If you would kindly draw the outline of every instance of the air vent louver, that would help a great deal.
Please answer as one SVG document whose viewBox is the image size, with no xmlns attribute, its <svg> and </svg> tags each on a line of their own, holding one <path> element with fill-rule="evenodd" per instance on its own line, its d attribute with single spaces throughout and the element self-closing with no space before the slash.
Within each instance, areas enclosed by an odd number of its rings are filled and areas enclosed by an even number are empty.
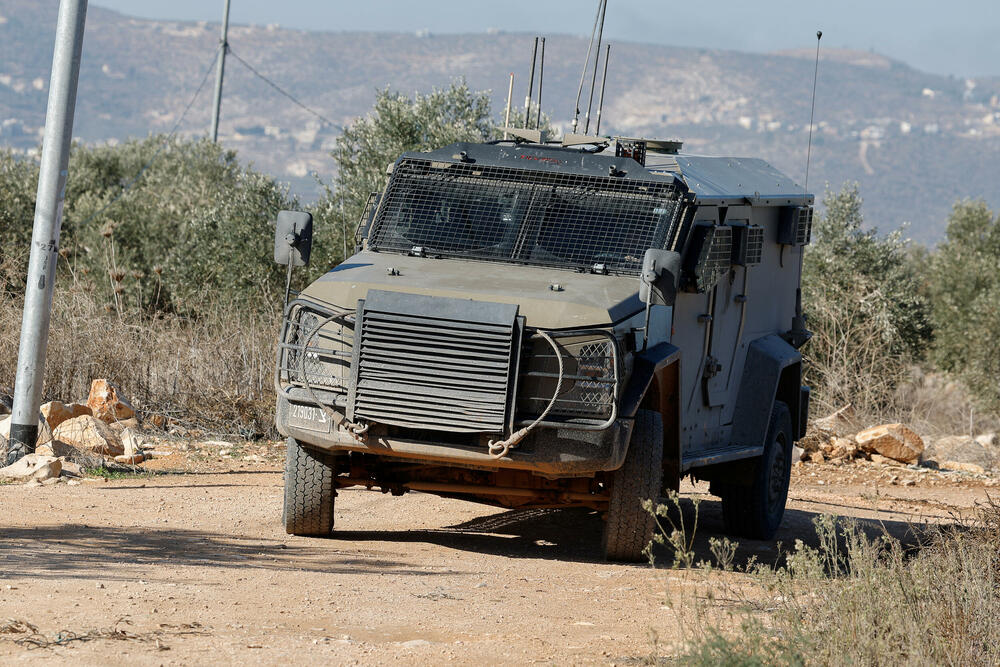
<svg viewBox="0 0 1000 667">
<path fill-rule="evenodd" d="M 475 301 L 371 290 L 364 302 L 359 325 L 360 329 L 355 386 L 349 409 L 355 418 L 396 426 L 454 432 L 503 432 L 507 424 L 511 370 L 516 347 L 517 306 Z"/>
</svg>

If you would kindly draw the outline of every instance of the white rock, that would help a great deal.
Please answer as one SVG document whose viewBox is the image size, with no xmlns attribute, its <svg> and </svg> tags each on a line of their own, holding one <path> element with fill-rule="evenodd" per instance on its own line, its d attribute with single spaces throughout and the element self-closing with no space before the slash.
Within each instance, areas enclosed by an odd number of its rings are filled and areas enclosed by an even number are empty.
<svg viewBox="0 0 1000 667">
<path fill-rule="evenodd" d="M 133 456 L 137 454 L 142 455 L 142 440 L 140 436 L 134 428 L 125 428 L 120 432 L 120 437 L 124 450 L 124 456 Z"/>
<path fill-rule="evenodd" d="M 86 415 L 63 422 L 55 431 L 55 439 L 82 450 L 108 456 L 115 456 L 124 454 L 124 448 L 118 434 L 109 426 L 95 417 Z"/>
<path fill-rule="evenodd" d="M 23 457 L 13 464 L 0 469 L 0 479 L 5 479 L 19 481 L 34 481 L 39 482 L 58 477 L 61 471 L 62 462 L 58 458 L 50 456 L 44 456 L 34 453 Z"/>
</svg>

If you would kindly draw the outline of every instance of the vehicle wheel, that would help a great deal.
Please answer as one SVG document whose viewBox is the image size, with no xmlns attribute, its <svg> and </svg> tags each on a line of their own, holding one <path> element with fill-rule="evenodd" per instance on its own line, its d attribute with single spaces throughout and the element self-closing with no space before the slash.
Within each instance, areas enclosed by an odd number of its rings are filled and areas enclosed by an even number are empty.
<svg viewBox="0 0 1000 667">
<path fill-rule="evenodd" d="M 725 527 L 728 534 L 754 539 L 771 540 L 780 526 L 785 508 L 790 479 L 793 440 L 789 408 L 784 402 L 776 401 L 773 408 L 766 438 L 764 452 L 758 460 L 758 466 L 751 485 L 727 484 L 720 489 Z"/>
<path fill-rule="evenodd" d="M 642 561 L 645 557 L 643 552 L 652 539 L 656 525 L 655 517 L 641 506 L 645 500 L 658 501 L 662 484 L 663 426 L 659 413 L 651 410 L 638 410 L 626 458 L 622 467 L 613 473 L 610 485 L 610 499 L 604 531 L 603 543 L 606 559 L 616 561 Z"/>
<path fill-rule="evenodd" d="M 283 523 L 287 533 L 302 536 L 325 536 L 331 533 L 334 522 L 334 505 L 336 494 L 333 482 L 335 473 L 334 456 L 328 453 L 304 447 L 292 438 L 287 441 L 284 483 Z"/>
</svg>

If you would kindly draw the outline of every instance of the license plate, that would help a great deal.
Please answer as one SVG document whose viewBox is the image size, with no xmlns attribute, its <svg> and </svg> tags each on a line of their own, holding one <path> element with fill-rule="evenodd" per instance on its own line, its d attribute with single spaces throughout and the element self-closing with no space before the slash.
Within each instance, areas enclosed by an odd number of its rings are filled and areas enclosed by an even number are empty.
<svg viewBox="0 0 1000 667">
<path fill-rule="evenodd" d="M 330 433 L 332 428 L 332 420 L 321 408 L 314 406 L 303 405 L 292 403 L 289 406 L 288 422 L 289 426 L 324 433 Z"/>
</svg>

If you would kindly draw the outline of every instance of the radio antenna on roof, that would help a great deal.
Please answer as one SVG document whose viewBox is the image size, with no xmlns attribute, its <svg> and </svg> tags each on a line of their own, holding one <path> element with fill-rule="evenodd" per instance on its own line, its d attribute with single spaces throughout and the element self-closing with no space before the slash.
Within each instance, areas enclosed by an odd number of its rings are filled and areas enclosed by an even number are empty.
<svg viewBox="0 0 1000 667">
<path fill-rule="evenodd" d="M 597 47 L 595 55 L 588 105 L 585 120 L 585 124 L 584 135 L 589 133 L 590 114 L 592 106 L 595 89 L 597 71 L 600 58 L 600 49 L 607 6 L 607 0 L 604 0 L 601 12 L 600 23 L 597 34 Z"/>
<path fill-rule="evenodd" d="M 540 129 L 541 108 L 542 100 L 542 90 L 544 71 L 545 41 L 545 37 L 541 37 L 541 50 L 539 66 L 539 83 L 537 103 L 537 114 L 536 118 L 535 129 Z"/>
<path fill-rule="evenodd" d="M 820 42 L 823 32 L 817 30 L 816 35 L 817 41 L 812 96 L 807 151 L 804 188 L 808 191 L 809 172 L 811 153 L 811 143 L 813 131 L 813 126 L 816 94 L 818 75 L 818 66 L 820 46 Z"/>
<path fill-rule="evenodd" d="M 534 42 L 533 53 L 531 61 L 529 84 L 528 92 L 525 99 L 525 111 L 523 128 L 527 129 L 529 127 L 530 111 L 530 103 L 533 90 L 533 87 L 539 38 L 536 35 Z"/>
<path fill-rule="evenodd" d="M 599 99 L 599 103 L 596 115 L 596 119 L 595 136 L 599 136 L 601 117 L 604 99 L 607 75 L 611 44 L 609 43 L 606 47 L 606 53 L 604 61 L 604 66 L 602 78 L 602 85 Z"/>
<path fill-rule="evenodd" d="M 600 20 L 605 2 L 605 0 L 598 0 L 598 6 L 593 28 L 591 38 L 580 79 L 576 101 L 574 117 L 572 123 L 572 130 L 575 135 L 578 125 L 578 119 L 580 112 L 580 101 L 585 80 L 585 76 L 588 68 L 598 24 Z"/>
</svg>

